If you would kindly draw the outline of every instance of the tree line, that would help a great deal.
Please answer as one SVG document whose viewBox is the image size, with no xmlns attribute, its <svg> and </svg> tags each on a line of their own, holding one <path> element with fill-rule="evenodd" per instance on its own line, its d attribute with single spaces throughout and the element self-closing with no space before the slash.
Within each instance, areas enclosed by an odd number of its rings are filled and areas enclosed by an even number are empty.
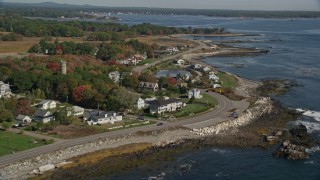
<svg viewBox="0 0 320 180">
<path fill-rule="evenodd" d="M 131 26 L 123 24 L 113 23 L 99 23 L 95 22 L 75 21 L 64 21 L 42 20 L 41 19 L 33 20 L 25 18 L 21 18 L 7 17 L 2 16 L 0 19 L 0 31 L 13 32 L 28 37 L 43 37 L 47 36 L 58 37 L 82 37 L 86 34 L 89 34 L 87 40 L 99 41 L 118 40 L 135 37 L 143 35 L 160 35 L 183 34 L 195 34 L 202 33 L 207 34 L 222 33 L 226 33 L 225 28 L 204 28 L 206 29 L 198 28 L 180 28 L 160 26 L 147 23 Z"/>
</svg>

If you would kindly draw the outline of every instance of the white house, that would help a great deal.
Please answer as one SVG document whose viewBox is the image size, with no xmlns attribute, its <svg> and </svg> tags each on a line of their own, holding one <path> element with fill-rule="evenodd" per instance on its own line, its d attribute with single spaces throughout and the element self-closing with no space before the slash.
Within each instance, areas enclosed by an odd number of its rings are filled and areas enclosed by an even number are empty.
<svg viewBox="0 0 320 180">
<path fill-rule="evenodd" d="M 217 75 L 219 73 L 212 71 L 211 71 L 207 74 L 212 75 Z"/>
<path fill-rule="evenodd" d="M 136 105 L 137 109 L 140 109 L 138 110 L 143 109 L 145 108 L 145 102 L 142 98 L 138 98 L 136 102 Z"/>
<path fill-rule="evenodd" d="M 46 110 L 53 109 L 57 107 L 57 105 L 56 101 L 50 100 L 43 100 L 38 104 L 38 108 L 42 110 Z"/>
<path fill-rule="evenodd" d="M 194 64 L 190 66 L 194 69 L 199 69 L 203 66 L 200 64 Z"/>
<path fill-rule="evenodd" d="M 34 119 L 36 122 L 40 122 L 47 123 L 51 121 L 54 121 L 55 119 L 55 117 L 54 117 L 52 112 L 46 110 L 38 109 L 34 114 Z"/>
<path fill-rule="evenodd" d="M 18 115 L 16 118 L 16 122 L 19 124 L 28 124 L 32 122 L 32 118 L 28 116 L 22 115 Z"/>
<path fill-rule="evenodd" d="M 150 114 L 162 114 L 166 112 L 174 112 L 181 109 L 186 106 L 186 104 L 176 99 L 168 99 L 166 100 L 157 100 L 150 102 Z"/>
<path fill-rule="evenodd" d="M 190 98 L 194 97 L 196 99 L 201 99 L 202 97 L 201 93 L 199 89 L 193 89 L 189 91 L 188 94 L 188 98 Z"/>
<path fill-rule="evenodd" d="M 176 47 L 167 47 L 166 50 L 167 51 L 171 53 L 174 53 L 179 52 L 178 48 Z"/>
<path fill-rule="evenodd" d="M 77 116 L 83 116 L 84 114 L 84 108 L 78 106 L 74 106 L 72 107 L 68 107 L 67 112 L 67 116 L 72 116 L 70 115 Z"/>
<path fill-rule="evenodd" d="M 116 83 L 118 83 L 120 80 L 120 75 L 119 71 L 116 71 L 109 73 L 109 78 Z"/>
<path fill-rule="evenodd" d="M 203 72 L 207 72 L 211 70 L 211 68 L 207 66 L 203 66 L 205 67 L 201 67 L 201 71 Z"/>
<path fill-rule="evenodd" d="M 213 74 L 209 74 L 208 77 L 211 81 L 212 80 L 219 81 L 219 77 L 217 75 Z"/>
<path fill-rule="evenodd" d="M 122 121 L 122 115 L 119 115 L 118 113 L 111 111 L 112 112 L 108 112 L 97 110 L 90 110 L 92 111 L 85 112 L 83 120 L 84 119 L 89 125 L 104 124 L 109 123 L 113 124 L 116 122 Z"/>
<path fill-rule="evenodd" d="M 5 84 L 4 82 L 0 81 L 0 98 L 6 96 L 7 95 L 11 95 L 11 91 L 10 86 L 9 84 Z"/>
<path fill-rule="evenodd" d="M 159 88 L 159 87 L 158 83 L 146 82 L 140 82 L 139 87 L 145 89 L 149 89 L 153 91 L 157 91 Z"/>
<path fill-rule="evenodd" d="M 176 61 L 175 61 L 178 66 L 182 66 L 185 65 L 186 62 L 184 61 L 186 60 L 180 59 Z"/>
<path fill-rule="evenodd" d="M 219 84 L 213 84 L 213 88 L 216 89 L 217 88 L 221 88 L 221 85 Z"/>
</svg>

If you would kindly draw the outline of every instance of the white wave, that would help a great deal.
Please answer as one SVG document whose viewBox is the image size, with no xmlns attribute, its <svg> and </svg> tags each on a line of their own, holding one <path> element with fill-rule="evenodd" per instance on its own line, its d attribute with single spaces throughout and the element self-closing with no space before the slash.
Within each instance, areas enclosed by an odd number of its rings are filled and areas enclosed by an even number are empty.
<svg viewBox="0 0 320 180">
<path fill-rule="evenodd" d="M 212 151 L 217 153 L 222 154 L 228 153 L 228 151 L 223 149 L 212 149 Z"/>
<path fill-rule="evenodd" d="M 312 161 L 305 161 L 304 164 L 314 164 L 315 162 L 311 160 Z"/>
<path fill-rule="evenodd" d="M 300 125 L 301 124 L 305 126 L 306 126 L 308 133 L 311 133 L 315 131 L 320 131 L 320 123 L 316 122 L 310 122 L 299 120 L 297 121 L 295 121 L 290 124 L 296 125 Z"/>
<path fill-rule="evenodd" d="M 320 152 L 320 147 L 318 146 L 314 146 L 316 147 L 313 147 L 306 149 L 306 152 L 311 153 Z"/>
<path fill-rule="evenodd" d="M 310 117 L 315 119 L 316 121 L 320 121 L 320 112 L 316 111 L 304 110 L 300 108 L 299 108 L 295 110 L 298 110 L 296 111 L 302 112 L 304 116 Z"/>
</svg>

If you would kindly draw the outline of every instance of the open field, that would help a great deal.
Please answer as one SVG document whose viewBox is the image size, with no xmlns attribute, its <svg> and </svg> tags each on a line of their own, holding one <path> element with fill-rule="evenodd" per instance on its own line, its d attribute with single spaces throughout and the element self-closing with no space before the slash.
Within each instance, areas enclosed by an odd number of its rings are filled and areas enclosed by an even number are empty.
<svg viewBox="0 0 320 180">
<path fill-rule="evenodd" d="M 198 44 L 192 41 L 176 38 L 174 38 L 166 36 L 148 36 L 144 37 L 133 38 L 131 39 L 136 39 L 141 42 L 143 43 L 150 44 L 156 44 L 160 46 L 177 46 L 181 45 L 182 46 L 186 46 L 184 45 L 190 46 L 190 45 L 194 47 L 198 45 Z"/>
<path fill-rule="evenodd" d="M 0 156 L 2 156 L 8 154 L 12 154 L 12 153 L 25 150 L 40 146 L 44 145 L 44 144 L 41 140 L 30 137 L 22 134 L 18 134 L 5 131 L 0 131 Z"/>
<path fill-rule="evenodd" d="M 237 87 L 238 85 L 238 83 L 237 78 L 232 75 L 226 74 L 228 73 L 220 72 L 219 72 L 217 76 L 219 77 L 221 82 L 224 82 L 221 84 L 222 88 L 228 88 L 233 89 Z"/>
<path fill-rule="evenodd" d="M 175 114 L 176 117 L 178 118 L 187 116 L 192 115 L 203 112 L 209 109 L 210 107 L 206 105 L 202 104 L 195 103 L 193 104 L 187 104 L 187 106 L 180 111 Z"/>
<path fill-rule="evenodd" d="M 23 40 L 21 41 L 0 41 L 0 54 L 3 53 L 24 53 L 28 51 L 32 45 L 37 44 L 38 44 L 41 38 L 42 37 L 23 37 Z M 84 42 L 84 38 L 80 38 L 64 37 L 59 37 L 58 40 L 59 42 L 68 41 L 72 41 L 77 43 L 86 42 L 85 40 Z M 53 41 L 56 39 L 54 38 L 51 40 Z M 93 43 L 95 42 L 93 41 L 89 41 Z M 3 33 L 2 31 L 1 33 Z"/>
</svg>

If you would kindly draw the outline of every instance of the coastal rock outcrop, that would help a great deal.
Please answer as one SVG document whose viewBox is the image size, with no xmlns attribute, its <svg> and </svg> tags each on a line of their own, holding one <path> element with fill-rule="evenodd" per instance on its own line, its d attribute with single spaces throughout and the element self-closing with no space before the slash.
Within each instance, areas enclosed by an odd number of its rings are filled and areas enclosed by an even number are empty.
<svg viewBox="0 0 320 180">
<path fill-rule="evenodd" d="M 294 144 L 289 141 L 285 141 L 279 149 L 272 154 L 276 157 L 283 157 L 287 159 L 292 160 L 307 159 L 309 156 L 306 151 L 306 147 L 299 145 Z"/>
</svg>

